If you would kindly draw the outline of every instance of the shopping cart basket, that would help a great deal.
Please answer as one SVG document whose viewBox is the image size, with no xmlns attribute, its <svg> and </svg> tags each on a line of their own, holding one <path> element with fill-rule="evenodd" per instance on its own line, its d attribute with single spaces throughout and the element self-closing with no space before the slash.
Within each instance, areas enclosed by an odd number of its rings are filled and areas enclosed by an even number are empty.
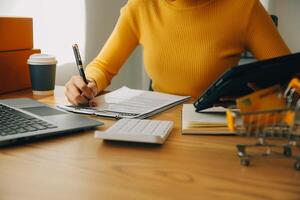
<svg viewBox="0 0 300 200">
<path fill-rule="evenodd" d="M 229 128 L 235 131 L 239 136 L 250 137 L 254 137 L 258 138 L 257 143 L 249 145 L 250 144 L 238 144 L 237 147 L 238 155 L 243 166 L 247 166 L 250 165 L 250 156 L 245 149 L 252 147 L 264 147 L 268 150 L 260 155 L 264 155 L 262 156 L 278 155 L 294 159 L 295 161 L 294 166 L 296 170 L 300 170 L 300 156 L 293 155 L 293 150 L 300 147 L 298 143 L 300 136 L 300 102 L 293 108 L 289 108 L 283 109 L 262 111 L 258 112 L 244 113 L 235 112 L 228 110 L 227 115 L 228 124 Z M 283 144 L 272 144 L 267 141 L 268 138 L 273 138 L 280 139 L 280 141 L 283 141 Z M 282 152 L 273 151 L 274 147 L 282 149 Z"/>
</svg>

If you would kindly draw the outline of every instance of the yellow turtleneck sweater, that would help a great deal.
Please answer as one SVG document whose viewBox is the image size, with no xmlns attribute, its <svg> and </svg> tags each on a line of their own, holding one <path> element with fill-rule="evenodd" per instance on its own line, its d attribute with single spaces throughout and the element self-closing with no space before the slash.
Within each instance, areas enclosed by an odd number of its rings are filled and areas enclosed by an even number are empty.
<svg viewBox="0 0 300 200">
<path fill-rule="evenodd" d="M 130 0 L 121 10 L 121 14 L 115 29 L 99 54 L 86 68 L 87 77 L 96 81 L 99 92 L 108 86 L 113 76 L 117 74 L 120 68 L 138 44 L 143 46 L 144 63 L 146 71 L 153 82 L 152 86 L 154 90 L 173 94 L 197 96 L 202 92 L 218 77 L 227 69 L 238 64 L 241 53 L 249 49 L 257 59 L 265 59 L 290 53 L 268 14 L 258 0 Z"/>
</svg>

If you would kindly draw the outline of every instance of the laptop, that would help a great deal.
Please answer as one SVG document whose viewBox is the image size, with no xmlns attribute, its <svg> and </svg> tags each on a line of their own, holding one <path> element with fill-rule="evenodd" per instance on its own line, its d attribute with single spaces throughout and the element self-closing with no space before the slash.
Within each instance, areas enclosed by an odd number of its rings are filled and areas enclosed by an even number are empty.
<svg viewBox="0 0 300 200">
<path fill-rule="evenodd" d="M 74 132 L 91 129 L 104 124 L 98 121 L 83 117 L 82 116 L 70 113 L 54 108 L 48 106 L 44 104 L 34 100 L 27 98 L 18 98 L 16 99 L 10 99 L 0 100 L 0 146 L 27 141 L 33 140 L 37 138 L 62 134 L 70 132 Z"/>
<path fill-rule="evenodd" d="M 290 81 L 294 76 L 300 73 L 300 53 L 292 54 L 251 63 L 234 67 L 226 71 L 203 93 L 202 93 L 194 103 L 195 110 L 198 112 L 204 109 L 211 107 L 218 102 L 221 97 L 238 97 L 246 95 L 254 91 L 249 88 L 248 83 L 254 83 L 260 88 L 265 88 L 277 84 L 284 85 Z"/>
</svg>

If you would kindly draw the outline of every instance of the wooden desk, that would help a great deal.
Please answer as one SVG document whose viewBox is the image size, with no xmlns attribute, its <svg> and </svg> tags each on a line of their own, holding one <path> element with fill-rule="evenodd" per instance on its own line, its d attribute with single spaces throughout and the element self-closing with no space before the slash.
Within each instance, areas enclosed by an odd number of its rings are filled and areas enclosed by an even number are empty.
<svg viewBox="0 0 300 200">
<path fill-rule="evenodd" d="M 170 136 L 164 145 L 149 145 L 114 142 L 104 142 L 99 139 L 95 139 L 93 131 L 77 133 L 35 142 L 29 144 L 0 148 L 0 199 L 20 199 L 24 200 L 67 199 L 150 199 L 234 199 L 300 199 L 300 173 L 293 169 L 293 160 L 271 157 L 267 158 L 255 157 L 250 167 L 241 166 L 236 151 L 235 144 L 253 142 L 248 139 L 231 136 L 195 136 L 181 135 L 180 129 L 181 105 L 153 118 L 175 121 L 175 127 Z M 62 87 L 56 87 L 55 97 L 39 98 L 39 101 L 49 104 L 66 102 Z M 17 97 L 27 96 L 32 97 L 30 91 L 25 91 L 1 96 L 0 98 Z M 114 121 L 97 118 L 106 124 L 98 129 L 103 130 L 112 125 Z"/>
</svg>

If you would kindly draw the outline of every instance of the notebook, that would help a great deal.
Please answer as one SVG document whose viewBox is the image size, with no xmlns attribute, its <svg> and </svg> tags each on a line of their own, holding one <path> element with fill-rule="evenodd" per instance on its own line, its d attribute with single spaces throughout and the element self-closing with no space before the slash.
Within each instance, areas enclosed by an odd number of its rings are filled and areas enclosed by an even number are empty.
<svg viewBox="0 0 300 200">
<path fill-rule="evenodd" d="M 201 112 L 196 112 L 193 104 L 183 104 L 182 113 L 182 134 L 233 134 L 233 132 L 228 129 L 227 126 L 226 113 L 226 109 L 222 107 L 214 107 L 200 111 Z"/>
<path fill-rule="evenodd" d="M 88 114 L 119 119 L 122 118 L 128 118 L 143 119 L 154 115 L 184 102 L 188 100 L 191 96 L 181 96 L 168 94 L 157 92 L 141 90 L 133 89 L 123 86 L 121 88 L 109 93 L 97 97 L 93 100 L 97 103 L 97 107 L 81 107 L 70 105 L 58 105 L 58 107 L 67 111 L 84 114 Z"/>
</svg>

